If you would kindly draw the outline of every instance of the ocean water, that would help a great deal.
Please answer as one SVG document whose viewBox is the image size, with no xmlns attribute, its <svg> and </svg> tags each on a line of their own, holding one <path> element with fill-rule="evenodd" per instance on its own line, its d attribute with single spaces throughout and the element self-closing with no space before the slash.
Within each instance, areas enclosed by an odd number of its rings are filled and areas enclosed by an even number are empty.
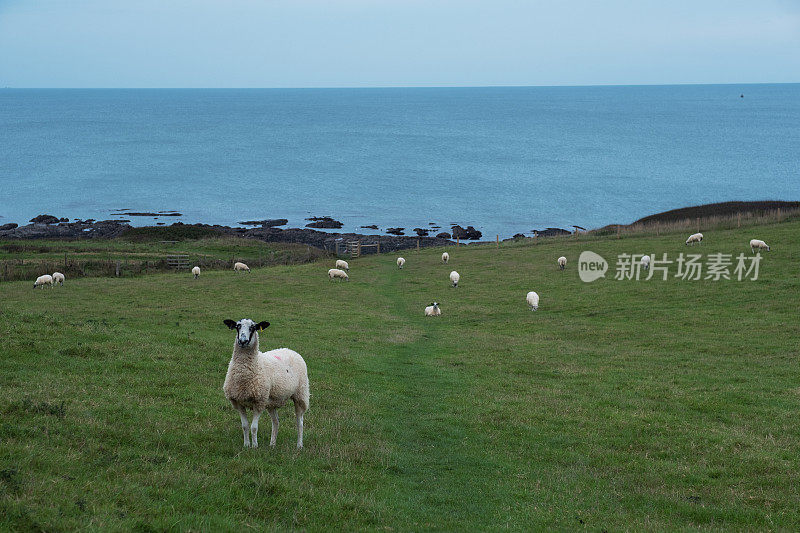
<svg viewBox="0 0 800 533">
<path fill-rule="evenodd" d="M 428 223 L 474 225 L 489 239 L 550 227 L 597 227 L 610 223 L 627 223 L 653 213 L 683 206 L 726 200 L 800 199 L 800 84 L 494 88 L 304 89 L 290 90 L 0 90 L 0 222 L 24 223 L 41 212 L 62 217 L 108 219 L 117 208 L 138 211 L 180 211 L 184 216 L 159 220 L 228 224 L 250 219 L 288 218 L 292 227 L 302 227 L 308 215 L 332 215 L 353 232 L 361 225 L 428 227 Z M 135 225 L 156 223 L 153 218 L 134 218 Z"/>
</svg>

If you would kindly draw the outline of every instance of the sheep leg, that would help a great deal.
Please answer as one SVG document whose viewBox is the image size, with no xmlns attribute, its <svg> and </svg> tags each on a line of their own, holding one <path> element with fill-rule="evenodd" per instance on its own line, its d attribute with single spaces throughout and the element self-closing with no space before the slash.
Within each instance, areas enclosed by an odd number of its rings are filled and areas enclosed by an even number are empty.
<svg viewBox="0 0 800 533">
<path fill-rule="evenodd" d="M 297 435 L 297 448 L 299 449 L 303 448 L 303 419 L 305 408 L 297 402 L 294 403 L 296 415 Z"/>
<path fill-rule="evenodd" d="M 258 434 L 258 421 L 263 411 L 259 411 L 254 409 L 254 413 L 250 427 L 251 443 L 251 447 L 256 448 L 258 447 L 257 432 Z"/>
<path fill-rule="evenodd" d="M 276 444 L 279 422 L 277 411 L 275 408 L 269 408 L 268 411 L 272 421 L 271 436 L 270 442 L 270 446 L 275 446 Z"/>
<path fill-rule="evenodd" d="M 249 429 L 249 425 L 247 417 L 245 408 L 236 402 L 232 400 L 231 401 L 232 406 L 240 413 L 241 424 L 243 432 L 244 446 L 246 448 L 250 447 Z"/>
</svg>

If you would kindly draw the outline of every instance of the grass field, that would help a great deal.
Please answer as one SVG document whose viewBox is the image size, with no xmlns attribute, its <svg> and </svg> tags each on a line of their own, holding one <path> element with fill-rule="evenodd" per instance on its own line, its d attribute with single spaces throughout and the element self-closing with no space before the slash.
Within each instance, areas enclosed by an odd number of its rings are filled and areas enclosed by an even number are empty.
<svg viewBox="0 0 800 533">
<path fill-rule="evenodd" d="M 800 271 L 800 221 L 707 233 L 701 247 L 685 248 L 685 234 L 554 240 L 544 243 L 450 248 L 451 264 L 440 264 L 441 249 L 405 252 L 406 268 L 398 271 L 393 254 L 351 260 L 350 283 L 327 281 L 331 259 L 303 265 L 270 267 L 239 275 L 228 271 L 208 272 L 195 281 L 186 273 L 120 278 L 69 278 L 63 288 L 32 290 L 30 282 L 0 282 L 0 530 L 375 530 L 484 530 L 509 529 L 670 530 L 683 529 L 800 530 Z M 305 450 L 295 451 L 294 410 L 284 407 L 277 448 L 243 449 L 239 418 L 224 399 L 221 389 L 234 338 L 221 320 L 246 317 L 273 323 L 261 336 L 261 350 L 284 346 L 298 350 L 308 362 L 312 402 L 305 418 Z M 748 253 L 749 238 L 764 238 L 773 248 L 763 256 L 758 281 L 613 280 L 613 263 L 606 279 L 582 284 L 576 268 L 579 252 L 589 249 L 613 261 L 618 253 Z M 524 301 L 529 289 L 541 294 L 540 311 L 530 313 Z M 423 318 L 423 308 L 433 300 L 441 302 L 442 318 Z M 449 288 L 448 273 L 461 272 L 460 288 Z M 269 418 L 261 422 L 261 444 L 269 441 Z M 557 269 L 556 258 L 563 254 L 570 260 L 564 273 Z"/>
</svg>

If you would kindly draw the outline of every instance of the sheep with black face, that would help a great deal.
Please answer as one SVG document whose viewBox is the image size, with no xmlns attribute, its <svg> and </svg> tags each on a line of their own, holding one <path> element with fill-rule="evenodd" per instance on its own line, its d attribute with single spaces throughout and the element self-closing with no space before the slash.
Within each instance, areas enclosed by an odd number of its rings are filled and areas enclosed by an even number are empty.
<svg viewBox="0 0 800 533">
<path fill-rule="evenodd" d="M 236 332 L 232 356 L 223 387 L 224 394 L 240 415 L 245 447 L 257 447 L 258 420 L 266 408 L 272 420 L 272 428 L 270 446 L 275 446 L 279 423 L 277 409 L 285 404 L 289 399 L 293 400 L 296 415 L 297 433 L 297 448 L 303 448 L 303 416 L 309 405 L 309 383 L 306 364 L 300 354 L 287 348 L 281 348 L 264 352 L 259 352 L 259 338 L 258 331 L 266 329 L 270 322 L 255 322 L 249 319 L 242 319 L 237 322 L 225 319 L 224 324 Z M 248 424 L 247 409 L 253 410 L 252 421 Z"/>
</svg>

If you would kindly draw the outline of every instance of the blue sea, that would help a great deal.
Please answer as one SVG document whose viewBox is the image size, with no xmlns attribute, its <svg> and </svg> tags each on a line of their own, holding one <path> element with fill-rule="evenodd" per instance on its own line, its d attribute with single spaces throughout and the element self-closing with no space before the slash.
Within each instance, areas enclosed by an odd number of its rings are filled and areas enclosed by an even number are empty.
<svg viewBox="0 0 800 533">
<path fill-rule="evenodd" d="M 345 223 L 344 231 L 358 231 L 361 225 L 413 227 L 473 225 L 491 239 L 549 227 L 598 227 L 611 223 L 628 223 L 646 215 L 683 206 L 727 200 L 800 199 L 800 84 L 752 85 L 612 86 L 582 87 L 202 90 L 0 90 L 0 223 L 24 223 L 41 212 L 69 218 L 111 219 L 115 210 L 178 211 L 184 216 L 159 220 L 235 225 L 240 220 L 288 217 L 290 227 L 302 227 L 310 215 L 329 215 Z M 155 224 L 155 218 L 133 218 L 134 225 Z"/>
</svg>

